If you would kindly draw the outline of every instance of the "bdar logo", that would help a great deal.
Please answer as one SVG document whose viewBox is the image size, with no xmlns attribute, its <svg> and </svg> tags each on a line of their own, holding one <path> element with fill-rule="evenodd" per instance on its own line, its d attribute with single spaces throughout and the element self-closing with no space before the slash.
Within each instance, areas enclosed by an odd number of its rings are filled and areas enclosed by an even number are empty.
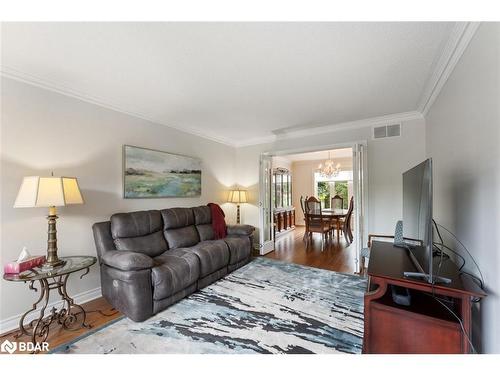
<svg viewBox="0 0 500 375">
<path fill-rule="evenodd" d="M 0 346 L 0 351 L 3 352 L 7 352 L 11 354 L 15 351 L 16 351 L 17 345 L 17 343 L 15 342 L 10 342 L 9 340 L 5 340 Z"/>
</svg>

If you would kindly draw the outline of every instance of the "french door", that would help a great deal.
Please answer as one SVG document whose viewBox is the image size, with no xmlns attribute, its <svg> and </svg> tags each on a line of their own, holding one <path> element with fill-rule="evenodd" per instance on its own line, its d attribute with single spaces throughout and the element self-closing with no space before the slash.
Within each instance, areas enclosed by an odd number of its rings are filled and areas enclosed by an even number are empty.
<svg viewBox="0 0 500 375">
<path fill-rule="evenodd" d="M 272 186 L 272 157 L 264 154 L 260 158 L 260 177 L 259 181 L 260 187 L 259 200 L 260 220 L 259 243 L 259 251 L 260 255 L 264 255 L 274 250 L 274 227 L 272 207 L 273 207 L 272 196 L 271 192 Z"/>
<path fill-rule="evenodd" d="M 367 242 L 367 232 L 366 234 L 367 222 L 366 208 L 367 200 L 367 165 L 366 144 L 361 143 L 357 143 L 352 146 L 353 154 L 353 178 L 354 210 L 353 214 L 354 220 L 354 239 L 353 243 L 355 252 L 356 272 L 359 272 L 360 263 L 359 262 L 361 249 Z"/>
</svg>

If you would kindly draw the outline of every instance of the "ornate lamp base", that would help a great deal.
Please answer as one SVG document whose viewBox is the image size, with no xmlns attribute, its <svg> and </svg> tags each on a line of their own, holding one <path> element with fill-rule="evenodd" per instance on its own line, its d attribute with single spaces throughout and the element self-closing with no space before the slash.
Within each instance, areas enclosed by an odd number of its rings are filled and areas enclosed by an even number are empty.
<svg viewBox="0 0 500 375">
<path fill-rule="evenodd" d="M 57 239 L 56 232 L 57 234 L 56 225 L 56 220 L 58 217 L 56 214 L 56 207 L 52 206 L 53 207 L 49 207 L 49 215 L 47 216 L 48 222 L 48 232 L 47 253 L 47 257 L 46 261 L 43 266 L 43 270 L 49 270 L 61 266 L 65 264 L 65 262 L 59 259 L 57 253 Z"/>
</svg>

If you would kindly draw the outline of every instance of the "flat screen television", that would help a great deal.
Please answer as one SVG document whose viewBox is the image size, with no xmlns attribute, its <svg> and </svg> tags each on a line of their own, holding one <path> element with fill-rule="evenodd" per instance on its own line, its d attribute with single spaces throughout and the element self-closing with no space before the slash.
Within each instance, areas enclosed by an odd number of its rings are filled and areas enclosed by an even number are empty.
<svg viewBox="0 0 500 375">
<path fill-rule="evenodd" d="M 436 278 L 433 273 L 433 217 L 432 213 L 433 201 L 432 159 L 430 158 L 403 173 L 403 235 L 405 239 L 403 246 L 408 249 L 411 258 L 418 272 L 405 272 L 405 277 L 411 277 L 422 278 L 430 283 L 441 282 L 447 282 L 447 280 L 442 278 Z"/>
</svg>

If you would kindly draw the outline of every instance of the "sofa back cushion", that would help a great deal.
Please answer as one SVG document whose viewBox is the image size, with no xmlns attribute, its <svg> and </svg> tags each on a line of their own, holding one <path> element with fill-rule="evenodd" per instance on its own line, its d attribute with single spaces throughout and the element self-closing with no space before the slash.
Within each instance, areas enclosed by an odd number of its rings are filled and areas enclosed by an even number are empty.
<svg viewBox="0 0 500 375">
<path fill-rule="evenodd" d="M 160 255 L 168 249 L 168 245 L 163 236 L 163 225 L 161 215 L 158 210 L 152 210 L 148 211 L 141 211 L 126 213 L 120 213 L 112 215 L 110 220 L 111 224 L 111 233 L 115 246 L 117 250 L 123 250 L 139 252 L 154 257 Z"/>
<path fill-rule="evenodd" d="M 193 210 L 195 220 L 195 224 L 199 237 L 200 237 L 200 241 L 213 240 L 215 239 L 215 235 L 213 230 L 212 221 L 211 209 L 207 206 L 200 206 L 198 207 L 194 207 Z"/>
<path fill-rule="evenodd" d="M 164 236 L 170 249 L 195 246 L 200 240 L 198 233 L 195 227 L 195 221 L 193 211 L 191 208 L 172 208 L 170 209 L 165 209 L 160 211 L 163 219 L 164 228 Z"/>
</svg>

